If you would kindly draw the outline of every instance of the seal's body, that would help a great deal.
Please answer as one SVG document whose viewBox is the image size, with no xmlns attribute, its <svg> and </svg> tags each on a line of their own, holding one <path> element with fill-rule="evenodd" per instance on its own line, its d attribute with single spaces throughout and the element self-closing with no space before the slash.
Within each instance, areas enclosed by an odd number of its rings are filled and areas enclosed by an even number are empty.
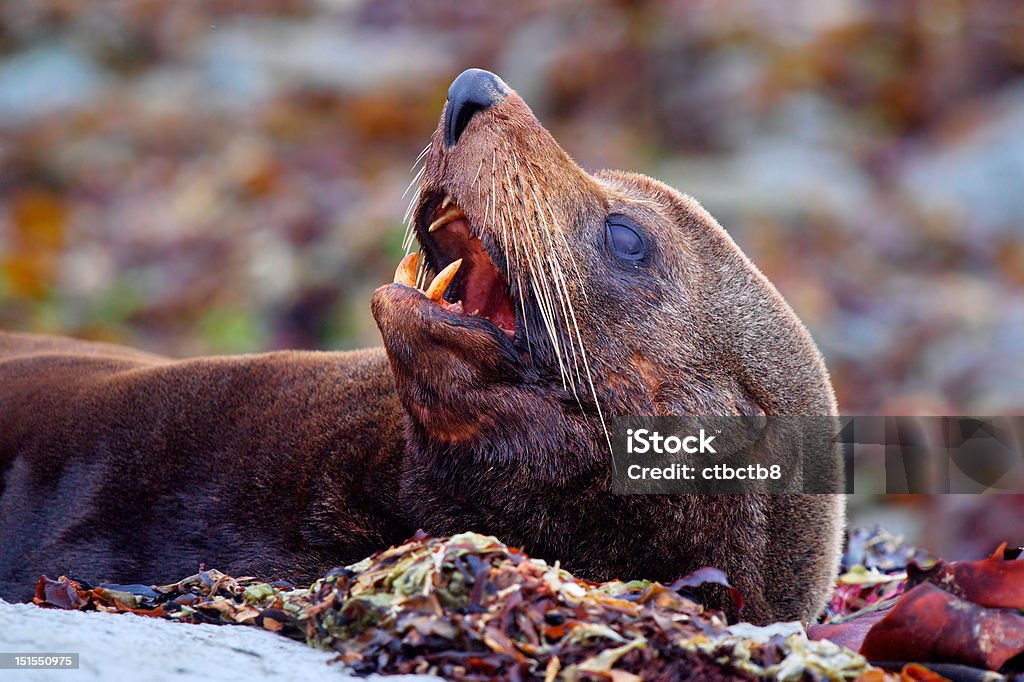
<svg viewBox="0 0 1024 682">
<path fill-rule="evenodd" d="M 829 379 L 815 345 L 789 307 L 713 219 L 693 200 L 645 176 L 607 171 L 591 176 L 574 164 L 515 93 L 491 73 L 470 69 L 452 83 L 445 112 L 428 149 L 412 224 L 421 250 L 402 261 L 393 283 L 378 289 L 371 304 L 388 354 L 279 354 L 173 362 L 129 351 L 20 337 L 0 337 L 0 465 L 4 473 L 0 538 L 0 596 L 43 572 L 71 571 L 81 577 L 123 580 L 168 579 L 202 561 L 230 570 L 303 581 L 331 564 L 353 561 L 419 527 L 437 535 L 472 530 L 490 533 L 592 579 L 675 578 L 707 564 L 723 569 L 748 600 L 742 616 L 756 622 L 813 618 L 825 603 L 836 570 L 843 514 L 840 496 L 612 496 L 607 418 L 616 415 L 834 415 L 836 408 Z M 821 476 L 839 475 L 838 455 L 830 449 L 813 455 Z"/>
<path fill-rule="evenodd" d="M 158 583 L 195 572 L 201 563 L 234 575 L 255 574 L 308 583 L 333 567 L 402 541 L 412 533 L 397 517 L 399 455 L 403 449 L 401 410 L 383 351 L 375 350 L 340 353 L 291 352 L 175 361 L 114 346 L 53 337 L 0 333 L 0 598 L 29 599 L 40 574 L 66 574 L 88 580 Z"/>
</svg>

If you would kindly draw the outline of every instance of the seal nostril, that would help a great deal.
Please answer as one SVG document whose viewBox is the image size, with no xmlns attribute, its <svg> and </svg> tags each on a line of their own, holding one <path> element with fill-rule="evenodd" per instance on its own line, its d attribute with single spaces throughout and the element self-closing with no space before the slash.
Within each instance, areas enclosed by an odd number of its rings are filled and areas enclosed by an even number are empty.
<svg viewBox="0 0 1024 682">
<path fill-rule="evenodd" d="M 460 74 L 452 83 L 448 92 L 448 101 L 445 112 L 445 145 L 450 148 L 456 144 L 472 118 L 476 113 L 499 103 L 505 99 L 509 92 L 508 86 L 495 74 L 481 69 L 471 68 Z"/>
<path fill-rule="evenodd" d="M 451 147 L 458 141 L 473 115 L 485 107 L 473 102 L 461 102 L 459 105 L 453 106 L 449 104 L 446 116 L 446 146 Z"/>
</svg>

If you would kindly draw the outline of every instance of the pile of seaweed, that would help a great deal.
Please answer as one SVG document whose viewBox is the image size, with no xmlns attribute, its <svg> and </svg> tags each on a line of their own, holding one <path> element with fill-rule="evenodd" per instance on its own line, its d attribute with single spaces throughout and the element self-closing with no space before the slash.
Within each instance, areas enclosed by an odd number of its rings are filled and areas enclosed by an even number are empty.
<svg viewBox="0 0 1024 682">
<path fill-rule="evenodd" d="M 44 606 L 132 613 L 196 623 L 227 623 L 253 625 L 339 652 L 339 659 L 359 673 L 434 673 L 453 680 L 610 680 L 614 682 L 667 679 L 690 680 L 853 680 L 872 670 L 861 655 L 827 641 L 810 641 L 798 624 L 781 624 L 763 628 L 728 624 L 721 613 L 707 610 L 686 596 L 687 590 L 708 581 L 724 584 L 724 575 L 706 568 L 670 586 L 645 581 L 590 583 L 486 536 L 466 532 L 446 539 L 421 536 L 345 568 L 335 569 L 306 589 L 244 577 L 233 578 L 211 569 L 166 586 L 102 585 L 95 587 L 67 577 L 39 580 L 35 602 Z"/>
</svg>

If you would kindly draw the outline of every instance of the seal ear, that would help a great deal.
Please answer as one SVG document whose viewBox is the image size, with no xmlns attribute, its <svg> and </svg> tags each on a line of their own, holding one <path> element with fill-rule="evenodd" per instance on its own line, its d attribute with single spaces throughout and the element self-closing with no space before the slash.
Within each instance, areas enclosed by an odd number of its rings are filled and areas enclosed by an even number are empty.
<svg viewBox="0 0 1024 682">
<path fill-rule="evenodd" d="M 737 411 L 740 416 L 745 418 L 743 422 L 746 427 L 746 438 L 752 441 L 760 440 L 767 427 L 767 412 L 745 385 L 741 382 L 737 382 Z"/>
<path fill-rule="evenodd" d="M 752 392 L 741 382 L 736 382 L 737 389 L 735 393 L 737 413 L 741 416 L 746 417 L 764 417 L 767 413 L 766 409 L 757 400 Z"/>
</svg>

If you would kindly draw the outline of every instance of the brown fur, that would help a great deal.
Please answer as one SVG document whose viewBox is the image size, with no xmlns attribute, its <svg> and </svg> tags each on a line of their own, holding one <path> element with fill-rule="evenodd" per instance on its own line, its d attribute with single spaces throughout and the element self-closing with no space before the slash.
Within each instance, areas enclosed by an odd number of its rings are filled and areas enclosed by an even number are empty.
<svg viewBox="0 0 1024 682">
<path fill-rule="evenodd" d="M 194 572 L 201 563 L 235 574 L 255 574 L 307 583 L 340 563 L 352 561 L 401 540 L 412 531 L 397 518 L 397 459 L 402 450 L 401 414 L 384 354 L 378 350 L 343 353 L 287 352 L 227 358 L 204 358 L 176 361 L 108 345 L 32 335 L 0 334 L 0 594 L 2 598 L 27 599 L 39 574 L 69 574 L 86 580 L 157 583 Z"/>
<path fill-rule="evenodd" d="M 379 289 L 371 303 L 392 368 L 381 352 L 293 353 L 173 361 L 124 349 L 59 339 L 0 334 L 0 596 L 25 597 L 38 573 L 71 572 L 83 578 L 140 581 L 171 579 L 203 562 L 227 570 L 306 581 L 332 565 L 356 560 L 420 527 L 437 534 L 471 530 L 487 532 L 594 579 L 646 577 L 669 580 L 704 565 L 720 566 L 748 598 L 747 619 L 810 619 L 824 606 L 836 570 L 843 513 L 840 496 L 618 496 L 608 493 L 609 462 L 601 415 L 712 414 L 827 415 L 837 411 L 828 377 L 811 339 L 783 299 L 696 201 L 642 175 L 607 171 L 590 176 L 575 165 L 513 92 L 502 103 L 475 115 L 456 146 L 445 149 L 441 122 L 429 152 L 416 215 L 420 232 L 445 192 L 461 205 L 497 266 L 508 276 L 518 310 L 515 340 L 478 318 L 448 319 L 413 288 L 395 283 Z M 604 246 L 604 220 L 610 212 L 628 215 L 649 234 L 654 256 L 639 269 L 622 268 Z M 544 335 L 538 290 L 529 281 L 528 251 L 550 259 L 541 276 L 564 283 L 553 335 Z M 834 452 L 823 452 L 819 462 L 827 471 L 839 468 Z M 559 352 L 571 371 L 567 387 L 558 363 Z"/>
<path fill-rule="evenodd" d="M 754 621 L 813 618 L 823 606 L 834 580 L 844 513 L 842 496 L 619 496 L 608 493 L 608 448 L 596 407 L 606 415 L 833 415 L 837 411 L 827 372 L 810 336 L 779 294 L 699 203 L 648 177 L 610 170 L 589 176 L 569 158 L 514 92 L 503 101 L 474 115 L 457 145 L 446 149 L 440 124 L 428 153 L 417 212 L 420 234 L 444 194 L 460 205 L 498 267 L 508 276 L 515 301 L 526 301 L 514 343 L 485 321 L 438 319 L 438 308 L 408 287 L 396 283 L 378 289 L 372 304 L 410 421 L 407 454 L 401 492 L 403 512 L 431 533 L 442 534 L 471 529 L 487 532 L 594 579 L 645 577 L 668 581 L 706 564 L 721 567 L 748 598 L 744 616 Z M 604 242 L 605 219 L 611 214 L 627 215 L 649 238 L 652 257 L 636 269 L 617 261 Z M 559 332 L 553 340 L 544 334 L 537 287 L 530 284 L 531 253 L 556 264 L 543 269 L 543 281 L 564 280 L 565 309 L 555 305 Z M 583 348 L 595 388 L 577 374 L 576 391 L 564 389 L 555 347 L 569 365 Z M 812 465 L 831 478 L 839 471 L 837 453 L 818 452 Z M 531 327 L 530 344 L 523 339 L 524 322 Z"/>
</svg>

